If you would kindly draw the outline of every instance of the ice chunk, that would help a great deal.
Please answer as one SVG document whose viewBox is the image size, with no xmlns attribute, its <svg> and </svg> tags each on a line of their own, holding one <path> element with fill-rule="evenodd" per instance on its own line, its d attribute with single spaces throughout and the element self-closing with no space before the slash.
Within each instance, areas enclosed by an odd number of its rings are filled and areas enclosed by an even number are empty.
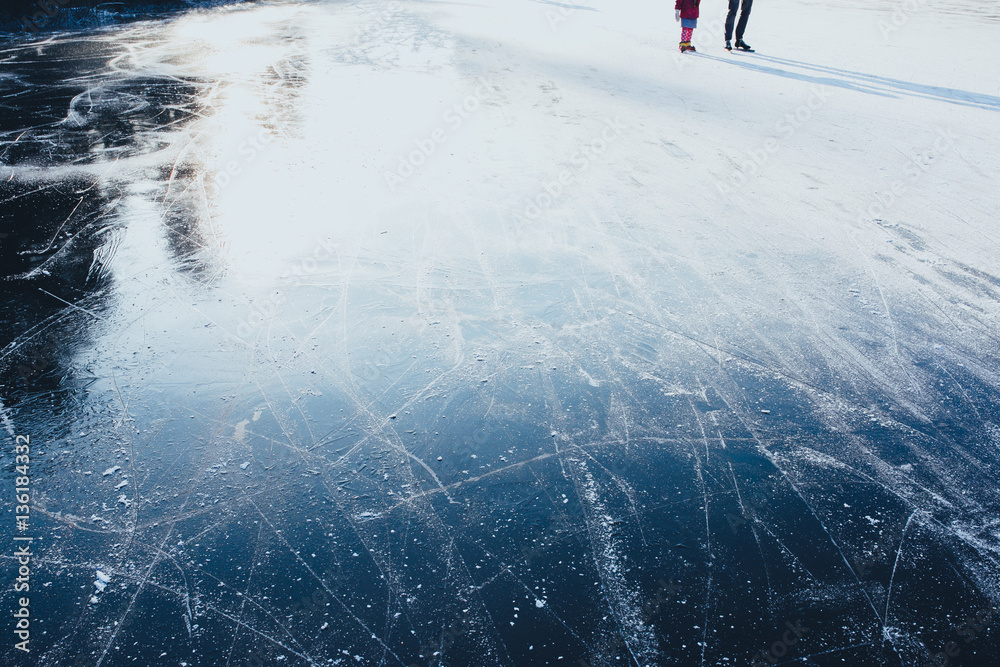
<svg viewBox="0 0 1000 667">
<path fill-rule="evenodd" d="M 103 476 L 108 476 L 114 474 L 122 469 L 121 468 L 121 467 L 116 465 L 116 466 L 109 468 L 103 472 Z"/>
<path fill-rule="evenodd" d="M 110 577 L 106 574 L 99 570 L 96 570 L 96 580 L 94 581 L 94 585 L 97 593 L 102 593 L 106 589 L 107 585 L 110 581 Z"/>
</svg>

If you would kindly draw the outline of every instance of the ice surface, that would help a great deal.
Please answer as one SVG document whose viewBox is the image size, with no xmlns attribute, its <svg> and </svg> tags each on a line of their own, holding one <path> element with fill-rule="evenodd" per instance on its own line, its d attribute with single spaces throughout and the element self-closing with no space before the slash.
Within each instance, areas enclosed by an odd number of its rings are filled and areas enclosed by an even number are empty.
<svg viewBox="0 0 1000 667">
<path fill-rule="evenodd" d="M 906 11 L 893 2 L 776 0 L 756 6 L 747 37 L 758 53 L 726 55 L 717 18 L 723 2 L 704 3 L 695 57 L 675 54 L 679 33 L 669 4 L 640 0 L 547 1 L 477 0 L 470 2 L 260 2 L 175 13 L 160 20 L 5 39 L 0 51 L 0 291 L 0 418 L 8 435 L 30 434 L 34 547 L 32 665 L 746 665 L 779 659 L 809 665 L 922 665 L 956 641 L 961 665 L 991 665 L 999 647 L 994 618 L 981 615 L 1000 600 L 999 239 L 996 228 L 1000 62 L 992 55 L 999 15 L 985 3 L 927 0 Z M 7 488 L 15 480 L 13 445 L 2 451 Z"/>
</svg>

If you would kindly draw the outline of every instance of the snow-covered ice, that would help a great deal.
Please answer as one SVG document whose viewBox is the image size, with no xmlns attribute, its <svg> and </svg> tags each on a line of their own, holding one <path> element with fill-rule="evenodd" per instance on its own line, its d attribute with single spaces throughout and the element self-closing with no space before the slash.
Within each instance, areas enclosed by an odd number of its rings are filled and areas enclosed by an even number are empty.
<svg viewBox="0 0 1000 667">
<path fill-rule="evenodd" d="M 746 37 L 756 54 L 723 51 L 719 0 L 703 0 L 696 55 L 680 55 L 672 3 L 643 0 L 278 1 L 179 9 L 153 20 L 4 38 L 0 44 L 0 418 L 8 435 L 31 434 L 33 568 L 54 586 L 32 590 L 32 664 L 159 665 L 740 665 L 792 661 L 813 665 L 925 665 L 952 645 L 954 664 L 990 665 L 1000 646 L 991 609 L 1000 601 L 1000 337 L 1000 187 L 1000 60 L 994 54 L 1000 6 L 971 0 L 773 0 L 756 3 Z M 12 489 L 14 445 L 1 454 Z"/>
</svg>

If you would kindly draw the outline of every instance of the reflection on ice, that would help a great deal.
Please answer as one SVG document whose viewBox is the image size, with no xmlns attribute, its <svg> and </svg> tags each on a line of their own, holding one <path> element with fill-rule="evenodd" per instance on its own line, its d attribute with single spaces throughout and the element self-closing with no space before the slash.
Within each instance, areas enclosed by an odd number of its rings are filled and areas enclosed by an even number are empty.
<svg viewBox="0 0 1000 667">
<path fill-rule="evenodd" d="M 998 644 L 982 611 L 996 603 L 998 402 L 995 245 L 984 212 L 993 185 L 979 172 L 997 138 L 978 133 L 993 111 L 922 98 L 890 102 L 862 91 L 840 93 L 772 157 L 760 177 L 722 198 L 716 185 L 736 164 L 729 148 L 767 141 L 753 134 L 810 94 L 791 56 L 778 77 L 700 58 L 667 75 L 646 45 L 661 39 L 626 7 L 603 1 L 552 28 L 536 3 L 313 3 L 231 5 L 103 30 L 61 34 L 5 47 L 0 148 L 0 255 L 3 259 L 0 412 L 9 434 L 31 433 L 37 569 L 30 603 L 43 631 L 33 636 L 33 664 L 737 665 L 790 660 L 812 664 L 921 665 L 954 639 L 955 620 L 971 617 L 980 628 L 960 647 L 964 664 L 987 664 Z M 946 121 L 957 130 L 955 151 L 884 219 L 860 224 L 856 210 L 880 175 L 937 136 L 926 124 Z M 707 82 L 706 72 L 743 97 L 738 110 Z M 945 199 L 964 227 L 932 212 Z"/>
</svg>

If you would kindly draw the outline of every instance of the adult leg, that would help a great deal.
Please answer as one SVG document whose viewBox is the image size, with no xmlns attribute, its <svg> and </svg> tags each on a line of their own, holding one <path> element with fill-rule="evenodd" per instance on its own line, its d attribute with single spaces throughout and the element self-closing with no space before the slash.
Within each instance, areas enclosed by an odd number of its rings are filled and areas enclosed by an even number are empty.
<svg viewBox="0 0 1000 667">
<path fill-rule="evenodd" d="M 726 41 L 732 40 L 733 28 L 736 20 L 736 16 L 739 10 L 740 4 L 740 0 L 729 0 L 729 8 L 725 24 L 725 37 Z"/>
<path fill-rule="evenodd" d="M 753 0 L 742 0 L 742 10 L 740 16 L 739 22 L 736 28 L 736 32 L 735 36 L 737 40 L 742 40 L 743 36 L 745 32 L 752 7 Z"/>
</svg>

